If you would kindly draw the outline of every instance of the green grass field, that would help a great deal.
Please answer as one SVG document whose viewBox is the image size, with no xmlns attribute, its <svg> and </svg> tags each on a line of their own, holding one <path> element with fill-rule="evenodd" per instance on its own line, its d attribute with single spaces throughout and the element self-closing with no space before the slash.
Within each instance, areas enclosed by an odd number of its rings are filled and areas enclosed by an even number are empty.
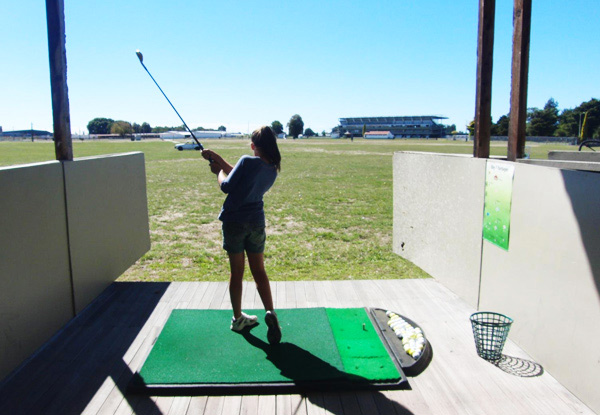
<svg viewBox="0 0 600 415">
<path fill-rule="evenodd" d="M 282 157 L 282 171 L 275 185 L 265 196 L 267 224 L 266 266 L 271 280 L 350 279 L 421 278 L 429 276 L 420 269 L 392 252 L 393 191 L 392 186 L 392 156 L 395 151 L 417 151 L 472 154 L 472 143 L 441 140 L 330 140 L 279 140 Z M 118 141 L 73 142 L 75 157 L 138 151 L 145 153 L 148 202 L 152 249 L 123 275 L 120 280 L 155 281 L 228 280 L 228 262 L 221 246 L 220 223 L 217 219 L 224 197 L 206 163 L 196 151 L 175 151 L 171 142 L 152 141 L 136 142 Z M 0 142 L 0 166 L 55 160 L 53 142 Z M 217 151 L 233 164 L 242 154 L 250 154 L 249 140 L 213 140 L 204 141 L 205 147 Z M 565 145 L 528 144 L 533 158 L 547 158 L 547 151 L 554 149 L 575 149 Z M 492 143 L 492 155 L 506 155 L 506 143 Z"/>
</svg>

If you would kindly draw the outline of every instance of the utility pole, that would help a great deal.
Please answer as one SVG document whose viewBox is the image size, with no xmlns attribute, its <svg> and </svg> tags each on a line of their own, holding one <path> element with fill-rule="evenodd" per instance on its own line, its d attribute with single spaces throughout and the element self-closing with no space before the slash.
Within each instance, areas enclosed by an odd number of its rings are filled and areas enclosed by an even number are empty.
<svg viewBox="0 0 600 415">
<path fill-rule="evenodd" d="M 490 154 L 491 110 L 492 82 L 493 56 L 495 15 L 495 0 L 479 0 L 479 16 L 478 37 L 477 60 L 476 99 L 474 141 L 474 156 L 478 158 L 488 158 Z"/>
<path fill-rule="evenodd" d="M 513 23 L 513 47 L 512 64 L 511 97 L 509 131 L 507 159 L 511 162 L 524 157 L 525 152 L 526 130 L 528 77 L 529 61 L 530 37 L 532 0 L 514 0 Z"/>
<path fill-rule="evenodd" d="M 64 10 L 64 0 L 46 0 L 46 7 L 50 72 L 51 90 L 53 114 L 53 122 L 55 149 L 56 159 L 62 161 L 73 161 L 72 140 L 70 126 L 70 119 L 67 80 L 66 45 Z"/>
</svg>

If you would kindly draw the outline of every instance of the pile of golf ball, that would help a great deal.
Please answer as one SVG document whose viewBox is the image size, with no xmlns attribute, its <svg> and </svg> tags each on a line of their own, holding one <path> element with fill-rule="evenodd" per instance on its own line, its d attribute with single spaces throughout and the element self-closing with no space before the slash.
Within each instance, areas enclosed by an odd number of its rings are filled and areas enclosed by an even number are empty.
<svg viewBox="0 0 600 415">
<path fill-rule="evenodd" d="M 416 360 L 421 354 L 425 345 L 425 340 L 422 331 L 419 327 L 413 327 L 401 317 L 397 314 L 391 311 L 387 311 L 386 314 L 389 319 L 387 323 L 401 340 L 405 351 Z"/>
</svg>

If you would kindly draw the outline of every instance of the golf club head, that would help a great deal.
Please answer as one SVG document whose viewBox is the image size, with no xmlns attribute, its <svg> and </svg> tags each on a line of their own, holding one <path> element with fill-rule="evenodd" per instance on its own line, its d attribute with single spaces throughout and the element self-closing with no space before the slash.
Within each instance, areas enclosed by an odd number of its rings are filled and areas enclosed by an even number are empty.
<svg viewBox="0 0 600 415">
<path fill-rule="evenodd" d="M 140 61 L 140 63 L 143 63 L 143 56 L 139 49 L 137 51 L 136 49 L 136 54 L 138 58 Z"/>
</svg>

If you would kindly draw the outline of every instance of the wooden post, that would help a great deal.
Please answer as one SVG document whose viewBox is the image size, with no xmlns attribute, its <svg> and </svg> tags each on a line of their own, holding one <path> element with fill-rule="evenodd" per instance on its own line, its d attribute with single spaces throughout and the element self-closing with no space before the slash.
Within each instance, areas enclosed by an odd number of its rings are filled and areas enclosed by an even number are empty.
<svg viewBox="0 0 600 415">
<path fill-rule="evenodd" d="M 479 22 L 478 33 L 477 66 L 476 102 L 475 115 L 474 156 L 480 158 L 488 158 L 490 153 L 491 111 L 492 79 L 494 38 L 495 10 L 495 0 L 480 0 L 479 5 Z"/>
<path fill-rule="evenodd" d="M 69 160 L 73 160 L 72 141 L 70 126 L 70 119 L 67 80 L 67 71 L 65 37 L 64 0 L 46 0 L 46 7 L 50 72 L 54 137 L 56 159 L 62 161 Z"/>
<path fill-rule="evenodd" d="M 526 136 L 527 98 L 529 58 L 532 1 L 533 0 L 514 0 L 513 23 L 513 44 L 512 67 L 511 93 L 510 114 L 508 147 L 507 156 L 508 160 L 513 161 L 524 156 Z"/>
</svg>

